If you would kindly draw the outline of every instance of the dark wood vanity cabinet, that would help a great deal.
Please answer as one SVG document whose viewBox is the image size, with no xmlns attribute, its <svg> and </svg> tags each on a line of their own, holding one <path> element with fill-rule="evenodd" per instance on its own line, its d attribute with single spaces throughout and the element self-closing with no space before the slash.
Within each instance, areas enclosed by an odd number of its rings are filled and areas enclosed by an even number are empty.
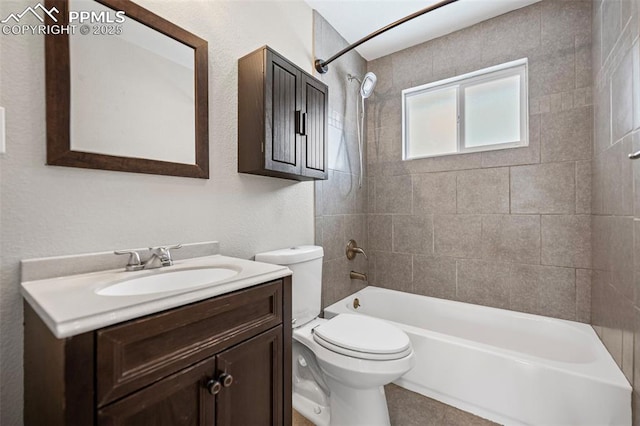
<svg viewBox="0 0 640 426">
<path fill-rule="evenodd" d="M 299 180 L 327 179 L 327 150 L 328 86 L 305 72 L 270 48 L 266 46 L 240 59 L 238 73 L 238 172 Z"/>
<path fill-rule="evenodd" d="M 282 279 L 65 339 L 56 339 L 29 305 L 25 303 L 25 425 L 39 425 L 176 425 L 291 425 L 291 302 L 290 277 Z"/>
</svg>

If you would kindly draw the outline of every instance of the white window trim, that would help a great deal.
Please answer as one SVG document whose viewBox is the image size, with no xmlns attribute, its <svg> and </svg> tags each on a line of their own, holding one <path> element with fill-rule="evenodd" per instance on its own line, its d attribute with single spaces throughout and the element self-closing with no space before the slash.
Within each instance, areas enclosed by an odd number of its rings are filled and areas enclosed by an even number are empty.
<svg viewBox="0 0 640 426">
<path fill-rule="evenodd" d="M 402 160 L 410 160 L 463 154 L 504 149 L 525 147 L 529 145 L 528 134 L 529 122 L 528 103 L 528 58 L 516 60 L 458 76 L 402 90 L 401 94 L 402 112 Z M 464 99 L 463 95 L 465 87 L 475 85 L 481 82 L 486 82 L 517 74 L 520 74 L 520 91 L 521 95 L 520 102 L 520 111 L 521 133 L 519 141 L 468 148 L 464 146 Z M 457 152 L 407 157 L 409 140 L 406 132 L 407 124 L 406 100 L 408 96 L 434 89 L 444 89 L 451 87 L 457 87 Z"/>
</svg>

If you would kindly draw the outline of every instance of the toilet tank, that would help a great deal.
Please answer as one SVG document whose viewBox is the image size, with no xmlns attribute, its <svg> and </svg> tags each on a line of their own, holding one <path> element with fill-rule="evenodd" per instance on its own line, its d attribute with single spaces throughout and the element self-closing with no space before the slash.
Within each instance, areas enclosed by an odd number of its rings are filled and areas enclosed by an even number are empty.
<svg viewBox="0 0 640 426">
<path fill-rule="evenodd" d="M 256 261 L 287 266 L 292 272 L 292 312 L 293 326 L 298 327 L 314 319 L 320 314 L 321 308 L 322 268 L 323 248 L 319 246 L 298 246 L 254 255 Z"/>
</svg>

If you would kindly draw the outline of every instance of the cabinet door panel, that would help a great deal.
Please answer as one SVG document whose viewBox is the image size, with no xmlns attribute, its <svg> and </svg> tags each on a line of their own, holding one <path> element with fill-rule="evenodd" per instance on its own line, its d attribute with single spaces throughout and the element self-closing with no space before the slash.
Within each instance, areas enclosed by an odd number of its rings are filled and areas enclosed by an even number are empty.
<svg viewBox="0 0 640 426">
<path fill-rule="evenodd" d="M 327 98 L 326 87 L 318 84 L 311 79 L 305 78 L 304 83 L 306 126 L 304 139 L 305 141 L 305 159 L 302 169 L 302 173 L 307 176 L 319 179 L 326 179 L 327 133 Z"/>
<path fill-rule="evenodd" d="M 217 360 L 219 374 L 224 373 L 232 375 L 233 383 L 218 394 L 216 421 L 216 426 L 224 426 L 241 425 L 252 426 L 279 425 L 283 424 L 283 377 L 282 364 L 283 356 L 282 327 L 277 327 L 245 342 L 218 355 Z"/>
<path fill-rule="evenodd" d="M 300 173 L 300 137 L 296 132 L 296 111 L 300 111 L 300 95 L 299 90 L 300 72 L 288 62 L 279 58 L 267 50 L 266 69 L 265 125 L 266 136 L 265 157 L 265 167 L 271 170 L 288 173 Z"/>
<path fill-rule="evenodd" d="M 209 393 L 205 386 L 208 380 L 213 377 L 215 370 L 215 358 L 208 359 L 158 382 L 126 398 L 102 408 L 98 412 L 98 426 L 138 426 L 143 425 L 166 426 L 212 426 L 215 416 L 215 397 Z"/>
<path fill-rule="evenodd" d="M 272 101 L 273 115 L 273 148 L 272 157 L 273 161 L 295 165 L 297 160 L 296 155 L 296 144 L 295 123 L 293 114 L 296 110 L 296 76 L 285 69 L 280 67 L 277 63 L 273 63 L 273 79 L 272 83 L 273 91 Z"/>
</svg>

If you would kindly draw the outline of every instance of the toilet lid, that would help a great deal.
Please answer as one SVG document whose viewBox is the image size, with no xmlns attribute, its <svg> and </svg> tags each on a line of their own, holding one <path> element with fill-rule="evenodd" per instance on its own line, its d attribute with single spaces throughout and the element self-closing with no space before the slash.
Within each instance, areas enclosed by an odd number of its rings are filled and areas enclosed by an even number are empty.
<svg viewBox="0 0 640 426">
<path fill-rule="evenodd" d="M 314 328 L 314 340 L 328 349 L 354 357 L 368 359 L 394 359 L 408 355 L 412 351 L 408 336 L 401 330 L 385 321 L 363 315 L 349 314 L 341 314 Z"/>
</svg>

